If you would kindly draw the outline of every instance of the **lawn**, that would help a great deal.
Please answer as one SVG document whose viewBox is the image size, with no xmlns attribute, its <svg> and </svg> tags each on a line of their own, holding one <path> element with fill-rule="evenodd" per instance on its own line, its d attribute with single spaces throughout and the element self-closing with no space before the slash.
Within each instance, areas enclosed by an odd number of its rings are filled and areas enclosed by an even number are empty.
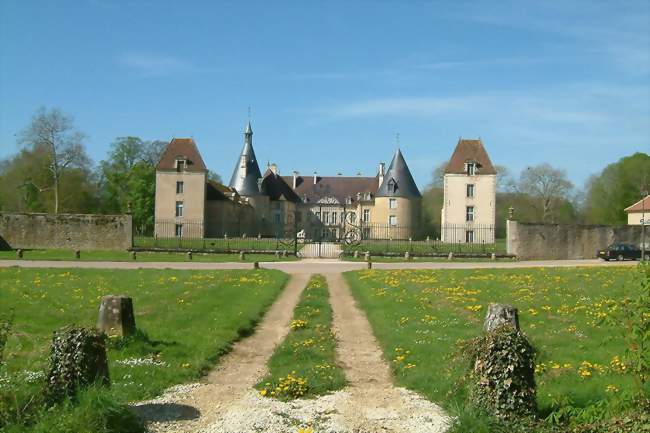
<svg viewBox="0 0 650 433">
<path fill-rule="evenodd" d="M 23 250 L 23 259 L 28 260 L 66 260 L 97 261 L 134 261 L 130 252 L 125 250 L 117 250 L 101 251 L 97 250 L 85 251 L 81 251 L 80 259 L 75 258 L 74 250 L 50 249 L 42 250 Z M 179 252 L 137 252 L 135 261 L 150 262 L 171 262 L 188 261 L 187 253 Z M 192 257 L 192 261 L 205 262 L 234 262 L 241 261 L 238 254 L 216 253 L 207 253 L 193 252 Z M 245 254 L 245 261 L 250 262 L 257 261 L 261 262 L 268 261 L 285 261 L 298 259 L 294 256 L 290 255 L 286 257 L 277 257 L 273 254 Z M 16 251 L 10 250 L 2 250 L 0 253 L 0 259 L 7 259 L 9 260 L 17 258 Z"/>
<path fill-rule="evenodd" d="M 89 405 L 91 412 L 98 409 L 92 405 L 120 404 L 155 396 L 171 385 L 196 379 L 212 366 L 223 353 L 227 352 L 234 341 L 249 333 L 283 288 L 288 278 L 285 274 L 273 270 L 219 271 L 128 270 L 83 270 L 2 268 L 0 272 L 0 316 L 15 315 L 13 328 L 4 351 L 6 365 L 0 368 L 0 411 L 0 431 L 5 421 L 7 432 L 28 431 L 21 423 L 36 424 L 35 431 L 65 431 L 73 428 L 61 421 L 65 418 L 76 418 L 74 405 L 48 414 L 33 407 L 17 414 L 11 392 L 26 400 L 15 402 L 21 406 L 42 387 L 52 331 L 67 324 L 93 326 L 96 320 L 100 298 L 108 294 L 127 294 L 133 298 L 137 328 L 143 333 L 129 340 L 110 339 L 108 353 L 111 384 L 110 389 L 91 391 L 79 400 Z M 74 430 L 93 431 L 88 425 L 74 424 Z M 100 431 L 118 431 L 103 427 Z"/>
<path fill-rule="evenodd" d="M 390 362 L 398 383 L 421 393 L 431 400 L 441 404 L 454 414 L 465 404 L 465 395 L 458 382 L 468 366 L 454 359 L 458 341 L 480 335 L 487 305 L 492 302 L 510 303 L 519 308 L 521 328 L 538 351 L 536 378 L 538 386 L 538 406 L 543 416 L 563 406 L 584 407 L 613 400 L 618 394 L 633 389 L 633 377 L 621 372 L 620 360 L 626 349 L 621 329 L 615 329 L 601 321 L 618 308 L 618 302 L 635 282 L 636 270 L 626 267 L 610 267 L 606 269 L 586 268 L 560 268 L 501 270 L 403 270 L 387 271 L 373 270 L 345 273 L 355 297 L 366 312 L 386 358 Z"/>
<path fill-rule="evenodd" d="M 335 361 L 336 341 L 331 329 L 332 311 L 329 302 L 329 291 L 325 278 L 321 275 L 315 275 L 311 279 L 302 294 L 299 302 L 294 311 L 290 332 L 282 343 L 277 347 L 268 363 L 269 373 L 256 386 L 262 396 L 278 398 L 284 400 L 321 395 L 345 387 L 345 379 L 343 371 Z"/>
<path fill-rule="evenodd" d="M 363 240 L 359 245 L 342 245 L 343 250 L 350 253 L 356 250 L 364 252 L 367 251 L 374 255 L 381 255 L 386 253 L 403 255 L 407 251 L 417 255 L 446 254 L 450 252 L 465 254 L 477 254 L 506 253 L 506 239 L 497 239 L 495 243 L 490 244 L 474 243 L 446 243 L 436 240 L 394 240 L 386 239 L 384 240 Z"/>
<path fill-rule="evenodd" d="M 159 238 L 135 236 L 133 242 L 135 247 L 145 248 L 190 249 L 202 250 L 209 249 L 219 251 L 238 251 L 242 250 L 271 251 L 286 250 L 293 254 L 294 248 L 293 239 L 272 238 L 244 237 L 212 238 Z"/>
</svg>

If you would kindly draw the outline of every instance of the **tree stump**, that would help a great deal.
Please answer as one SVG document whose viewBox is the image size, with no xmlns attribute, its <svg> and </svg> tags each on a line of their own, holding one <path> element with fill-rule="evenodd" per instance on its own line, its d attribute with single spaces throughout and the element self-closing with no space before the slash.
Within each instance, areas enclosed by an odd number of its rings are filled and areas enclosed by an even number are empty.
<svg viewBox="0 0 650 433">
<path fill-rule="evenodd" d="M 136 329 L 132 300 L 130 297 L 109 295 L 102 298 L 100 306 L 97 324 L 97 328 L 110 336 L 117 336 L 126 337 L 134 334 Z"/>
<path fill-rule="evenodd" d="M 21 249 L 17 249 L 16 251 L 16 255 L 18 259 L 22 259 L 23 257 L 23 250 Z"/>
<path fill-rule="evenodd" d="M 490 332 L 499 327 L 505 324 L 509 324 L 513 328 L 519 332 L 519 328 L 518 309 L 510 305 L 493 303 L 489 305 L 484 324 L 484 329 L 486 332 Z"/>
<path fill-rule="evenodd" d="M 59 401 L 66 397 L 74 396 L 79 388 L 97 382 L 106 385 L 110 384 L 105 342 L 105 335 L 92 328 L 74 327 L 66 327 L 54 332 L 50 355 L 50 365 L 47 380 L 46 395 L 52 401 Z"/>
</svg>

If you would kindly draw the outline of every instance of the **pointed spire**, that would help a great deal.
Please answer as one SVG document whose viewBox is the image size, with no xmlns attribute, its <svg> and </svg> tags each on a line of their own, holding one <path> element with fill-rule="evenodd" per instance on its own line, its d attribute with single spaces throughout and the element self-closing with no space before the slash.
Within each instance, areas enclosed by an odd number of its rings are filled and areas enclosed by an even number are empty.
<svg viewBox="0 0 650 433">
<path fill-rule="evenodd" d="M 258 180 L 262 178 L 260 170 L 252 144 L 252 136 L 253 134 L 251 124 L 249 119 L 245 132 L 244 145 L 228 186 L 235 189 L 241 196 L 252 196 L 262 194 L 258 185 Z"/>
<path fill-rule="evenodd" d="M 385 175 L 383 181 L 378 190 L 376 196 L 379 197 L 391 197 L 420 198 L 421 194 L 414 180 L 406 162 L 399 148 L 397 148 L 395 154 Z"/>
</svg>

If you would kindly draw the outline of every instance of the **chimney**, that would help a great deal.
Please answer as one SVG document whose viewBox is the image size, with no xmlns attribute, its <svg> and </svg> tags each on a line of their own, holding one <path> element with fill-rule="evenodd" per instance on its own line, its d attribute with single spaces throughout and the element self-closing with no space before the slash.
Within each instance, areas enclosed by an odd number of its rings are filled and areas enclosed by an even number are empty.
<svg viewBox="0 0 650 433">
<path fill-rule="evenodd" d="M 378 188 L 382 184 L 384 179 L 385 173 L 385 164 L 386 163 L 382 162 L 380 164 L 379 162 L 378 175 Z"/>
<path fill-rule="evenodd" d="M 313 174 L 313 184 L 316 185 L 317 181 L 317 171 L 314 171 Z"/>
<path fill-rule="evenodd" d="M 297 186 L 297 179 L 299 172 L 294 170 L 293 173 L 293 179 L 292 188 L 295 190 Z"/>
<path fill-rule="evenodd" d="M 278 175 L 278 168 L 276 164 L 274 163 L 272 163 L 269 168 L 273 174 Z"/>
</svg>

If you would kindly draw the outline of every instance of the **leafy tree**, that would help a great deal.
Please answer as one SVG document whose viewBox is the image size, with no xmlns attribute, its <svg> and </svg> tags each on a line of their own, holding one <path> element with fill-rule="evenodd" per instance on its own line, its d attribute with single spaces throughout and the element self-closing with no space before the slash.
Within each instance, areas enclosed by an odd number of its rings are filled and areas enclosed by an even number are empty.
<svg viewBox="0 0 650 433">
<path fill-rule="evenodd" d="M 650 155 L 643 153 L 635 153 L 605 167 L 599 175 L 592 176 L 587 183 L 584 204 L 584 213 L 587 222 L 597 224 L 627 224 L 627 217 L 623 210 L 641 199 L 641 192 L 650 190 Z"/>
<path fill-rule="evenodd" d="M 207 180 L 212 181 L 219 183 L 223 183 L 221 176 L 217 173 L 211 170 L 208 170 L 207 176 Z"/>
<path fill-rule="evenodd" d="M 49 110 L 42 107 L 36 112 L 29 125 L 19 134 L 19 142 L 27 149 L 39 153 L 43 151 L 47 151 L 47 158 L 43 161 L 49 171 L 50 177 L 43 183 L 36 183 L 34 178 L 25 178 L 25 185 L 31 184 L 33 191 L 44 192 L 51 189 L 54 194 L 54 200 L 53 209 L 55 214 L 59 212 L 60 202 L 61 183 L 66 171 L 74 168 L 81 169 L 90 167 L 90 161 L 85 151 L 83 144 L 84 135 L 75 129 L 71 117 L 65 114 L 57 108 Z"/>
<path fill-rule="evenodd" d="M 574 185 L 567 179 L 565 170 L 556 169 L 546 163 L 524 169 L 520 175 L 519 188 L 520 192 L 526 194 L 533 199 L 532 206 L 541 210 L 542 221 L 546 223 L 551 222 L 556 222 L 557 218 L 557 211 L 561 203 L 568 201 Z"/>
</svg>

